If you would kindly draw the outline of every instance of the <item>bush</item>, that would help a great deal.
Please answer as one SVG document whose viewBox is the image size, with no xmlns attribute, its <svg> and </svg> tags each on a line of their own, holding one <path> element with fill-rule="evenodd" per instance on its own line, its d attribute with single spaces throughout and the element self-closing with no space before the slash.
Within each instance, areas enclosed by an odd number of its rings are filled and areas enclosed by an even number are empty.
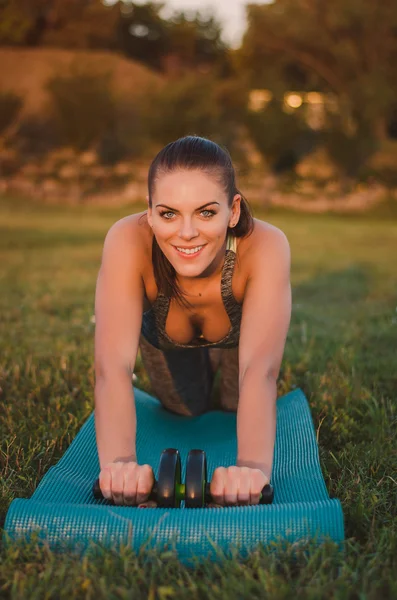
<svg viewBox="0 0 397 600">
<path fill-rule="evenodd" d="M 125 101 L 119 100 L 115 110 L 115 118 L 112 124 L 102 135 L 97 145 L 96 150 L 101 163 L 111 165 L 125 158 L 134 158 L 140 156 L 145 153 L 148 143 L 148 136 L 141 115 L 141 111 L 139 101 L 135 101 L 131 103 Z"/>
<path fill-rule="evenodd" d="M 33 114 L 23 118 L 19 124 L 12 144 L 21 154 L 35 155 L 44 154 L 58 147 L 61 142 L 60 137 L 53 119 L 49 115 Z"/>
<path fill-rule="evenodd" d="M 220 82 L 211 75 L 200 75 L 196 73 L 165 84 L 161 89 L 150 94 L 142 108 L 142 118 L 148 135 L 153 142 L 163 145 L 186 135 L 198 135 L 209 138 L 221 145 L 226 146 L 235 161 L 244 161 L 244 157 L 240 149 L 240 143 L 241 129 L 244 125 L 248 92 L 243 83 L 233 80 L 227 80 Z"/>
<path fill-rule="evenodd" d="M 305 122 L 302 110 L 298 109 L 291 114 L 284 112 L 281 101 L 273 100 L 260 111 L 248 111 L 246 122 L 250 136 L 259 151 L 274 172 L 279 173 L 287 171 L 293 171 L 300 159 L 314 150 L 318 141 L 318 134 L 309 128 Z"/>
<path fill-rule="evenodd" d="M 342 175 L 348 178 L 356 178 L 362 168 L 366 165 L 370 158 L 378 148 L 378 142 L 372 130 L 367 124 L 363 123 L 358 124 L 355 132 L 349 135 L 341 126 L 339 122 L 334 119 L 328 128 L 322 135 L 324 141 L 324 145 L 329 157 L 339 169 Z"/>
<path fill-rule="evenodd" d="M 97 142 L 114 126 L 116 115 L 116 104 L 111 87 L 111 76 L 107 73 L 94 72 L 72 67 L 71 73 L 64 75 L 56 75 L 47 82 L 47 87 L 51 97 L 55 121 L 62 140 L 66 144 L 71 146 L 80 151 L 85 150 Z"/>
<path fill-rule="evenodd" d="M 12 92 L 0 92 L 0 135 L 10 125 L 15 121 L 23 105 L 23 101 L 21 97 L 16 94 Z"/>
</svg>

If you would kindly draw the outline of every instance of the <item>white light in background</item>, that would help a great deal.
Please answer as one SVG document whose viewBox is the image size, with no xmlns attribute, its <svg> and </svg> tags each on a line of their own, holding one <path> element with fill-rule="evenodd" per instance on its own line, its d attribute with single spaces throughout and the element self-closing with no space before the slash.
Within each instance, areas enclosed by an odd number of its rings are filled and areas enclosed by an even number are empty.
<svg viewBox="0 0 397 600">
<path fill-rule="evenodd" d="M 145 25 L 139 24 L 132 24 L 129 28 L 128 30 L 130 34 L 136 37 L 145 37 L 147 36 L 149 32 L 149 28 Z"/>
</svg>

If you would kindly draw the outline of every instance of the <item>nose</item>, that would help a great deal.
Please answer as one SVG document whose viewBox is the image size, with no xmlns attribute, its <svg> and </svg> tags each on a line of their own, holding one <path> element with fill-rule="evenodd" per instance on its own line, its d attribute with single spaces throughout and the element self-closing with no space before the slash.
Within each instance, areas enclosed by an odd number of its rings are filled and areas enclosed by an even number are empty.
<svg viewBox="0 0 397 600">
<path fill-rule="evenodd" d="M 192 219 L 184 219 L 181 226 L 179 235 L 181 239 L 188 240 L 189 240 L 198 236 L 199 235 L 196 227 Z"/>
</svg>

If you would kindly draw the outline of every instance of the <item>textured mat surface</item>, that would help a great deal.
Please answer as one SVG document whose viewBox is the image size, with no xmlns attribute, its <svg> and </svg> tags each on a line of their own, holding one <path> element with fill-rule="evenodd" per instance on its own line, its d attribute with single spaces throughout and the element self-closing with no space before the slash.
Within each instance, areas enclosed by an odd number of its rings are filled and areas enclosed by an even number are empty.
<svg viewBox="0 0 397 600">
<path fill-rule="evenodd" d="M 123 543 L 137 551 L 155 547 L 163 549 L 167 545 L 176 550 L 181 561 L 188 564 L 193 556 L 200 558 L 210 555 L 213 561 L 220 556 L 230 556 L 231 545 L 244 557 L 259 543 L 265 544 L 278 539 L 293 541 L 315 539 L 319 544 L 328 536 L 338 543 L 344 540 L 343 512 L 339 500 L 329 498 L 321 470 L 314 428 L 308 403 L 302 391 L 298 389 L 277 400 L 277 425 L 272 480 L 274 491 L 274 504 L 239 507 L 187 509 L 183 506 L 178 509 L 124 507 L 110 505 L 104 500 L 95 500 L 92 495 L 92 484 L 99 474 L 93 412 L 89 417 L 59 462 L 46 473 L 30 499 L 14 499 L 7 512 L 5 530 L 11 539 L 28 538 L 32 531 L 39 530 L 40 539 L 45 539 L 53 549 L 72 549 L 83 553 L 91 540 L 114 548 Z M 158 400 L 134 387 L 137 416 L 137 455 L 139 464 L 150 463 L 157 479 L 160 454 L 167 447 L 179 448 L 182 461 L 182 479 L 184 483 L 186 458 L 191 448 L 200 448 L 206 452 L 209 481 L 216 467 L 235 465 L 237 448 L 236 429 L 236 414 L 213 411 L 197 417 L 186 417 L 173 414 L 163 409 Z"/>
</svg>

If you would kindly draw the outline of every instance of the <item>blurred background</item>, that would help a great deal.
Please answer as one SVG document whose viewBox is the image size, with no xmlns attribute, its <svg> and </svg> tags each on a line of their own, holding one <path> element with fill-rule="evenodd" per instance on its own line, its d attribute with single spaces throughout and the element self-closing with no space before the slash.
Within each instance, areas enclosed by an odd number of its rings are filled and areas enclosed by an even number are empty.
<svg viewBox="0 0 397 600">
<path fill-rule="evenodd" d="M 189 133 L 208 137 L 228 148 L 236 166 L 239 185 L 249 201 L 260 206 L 284 206 L 307 211 L 362 211 L 380 204 L 395 207 L 397 197 L 397 0 L 370 3 L 366 0 L 279 0 L 247 4 L 244 0 L 169 0 L 165 2 L 94 0 L 3 0 L 0 6 L 0 194 L 65 204 L 125 205 L 145 200 L 147 169 L 156 152 L 167 143 Z"/>
</svg>

